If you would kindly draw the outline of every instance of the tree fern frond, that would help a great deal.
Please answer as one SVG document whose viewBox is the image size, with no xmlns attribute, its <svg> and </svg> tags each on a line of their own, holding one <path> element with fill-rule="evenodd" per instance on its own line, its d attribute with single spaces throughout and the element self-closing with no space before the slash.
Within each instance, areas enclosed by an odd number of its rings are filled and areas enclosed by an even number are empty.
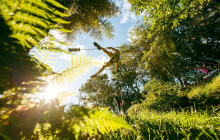
<svg viewBox="0 0 220 140">
<path fill-rule="evenodd" d="M 72 55 L 71 58 L 72 56 L 71 63 L 71 67 L 70 67 L 58 74 L 54 77 L 54 80 L 58 81 L 58 83 L 62 83 L 62 85 L 64 81 L 61 79 L 64 78 L 67 76 L 70 76 L 70 74 L 72 78 L 73 77 L 75 78 L 71 81 L 76 80 L 81 77 L 81 76 L 86 74 L 91 68 L 92 66 L 96 66 L 101 63 L 101 62 L 95 59 L 90 58 L 92 57 L 88 57 L 81 55 L 77 55 L 76 54 L 75 59 L 75 61 Z M 87 59 L 86 61 L 82 61 L 83 59 Z"/>
<path fill-rule="evenodd" d="M 68 8 L 67 8 L 58 2 L 54 0 L 47 0 L 47 2 L 48 2 L 54 6 L 59 7 L 57 8 L 61 8 L 65 10 L 68 10 Z"/>
<path fill-rule="evenodd" d="M 37 36 L 35 35 L 40 36 L 46 36 L 47 34 L 47 32 L 35 26 L 28 24 L 23 23 L 15 24 L 15 20 L 11 20 L 8 24 L 11 25 L 12 29 L 13 27 L 15 32 L 20 32 L 22 34 L 31 34 Z M 41 39 L 37 40 L 38 41 Z"/>
<path fill-rule="evenodd" d="M 78 57 L 79 55 L 77 53 L 75 63 L 74 67 L 76 67 L 78 64 Z"/>
<path fill-rule="evenodd" d="M 47 34 L 47 32 L 41 29 L 37 28 L 31 28 L 34 30 L 40 34 L 38 35 L 46 36 Z"/>
<path fill-rule="evenodd" d="M 77 94 L 78 93 L 74 93 L 65 91 L 60 91 L 62 92 L 59 92 L 57 96 L 59 103 L 60 104 L 62 104 L 72 96 Z"/>
<path fill-rule="evenodd" d="M 83 55 L 80 55 L 79 62 L 80 65 L 82 62 Z"/>
<path fill-rule="evenodd" d="M 42 39 L 38 45 L 35 46 L 39 49 L 47 50 L 53 52 L 59 52 L 68 54 L 72 54 L 69 52 L 64 50 L 59 47 L 61 44 L 65 45 L 69 45 L 56 39 L 53 35 L 49 34 L 43 39 Z"/>
<path fill-rule="evenodd" d="M 39 57 L 40 55 L 40 58 L 35 55 L 33 56 L 43 63 L 57 63 L 54 61 L 52 61 L 57 58 L 54 57 L 48 56 L 53 54 L 49 51 L 40 49 L 38 50 L 36 50 L 36 52 L 38 55 Z M 52 60 L 50 59 L 54 59 Z"/>
<path fill-rule="evenodd" d="M 71 67 L 74 67 L 74 59 L 72 54 L 71 57 Z"/>
<path fill-rule="evenodd" d="M 62 32 L 72 32 L 72 30 L 68 30 L 63 28 L 58 28 L 57 30 L 61 31 Z"/>
<path fill-rule="evenodd" d="M 26 12 L 28 12 L 30 14 L 36 15 L 45 19 L 49 18 L 49 14 L 47 13 L 45 13 L 45 11 L 39 8 L 34 6 L 27 3 L 24 3 L 20 5 L 20 8 Z"/>
<path fill-rule="evenodd" d="M 114 31 L 114 29 L 110 22 L 107 21 L 107 19 L 105 20 L 99 20 L 100 22 L 101 30 L 108 38 L 112 38 L 115 36 L 112 34 Z"/>
<path fill-rule="evenodd" d="M 10 20 L 9 25 L 11 25 L 11 27 L 13 27 L 15 31 L 20 32 L 33 34 L 33 35 L 38 33 L 33 29 L 38 29 L 34 27 L 36 26 L 33 26 L 29 24 L 25 24 L 21 23 L 19 24 L 15 24 L 14 25 L 15 21 L 11 21 Z"/>
<path fill-rule="evenodd" d="M 20 41 L 21 44 L 29 48 L 32 48 L 32 45 L 36 45 L 38 43 L 36 39 L 34 39 L 31 35 L 27 34 L 24 34 L 20 32 L 16 33 L 15 33 L 11 35 L 11 37 L 16 38 Z"/>
<path fill-rule="evenodd" d="M 52 20 L 59 23 L 64 24 L 69 24 L 71 22 L 69 21 L 63 20 L 59 18 L 53 18 Z"/>
<path fill-rule="evenodd" d="M 32 3 L 38 6 L 43 9 L 47 10 L 51 12 L 53 12 L 53 8 L 50 7 L 45 3 L 40 0 L 28 0 L 32 5 Z"/>
<path fill-rule="evenodd" d="M 134 132 L 135 134 L 136 132 L 126 121 L 121 118 L 118 117 L 114 115 L 109 111 L 106 110 L 108 109 L 103 109 L 105 110 L 99 110 L 91 111 L 89 112 L 89 116 L 84 117 L 84 119 L 80 121 L 79 122 L 79 127 L 80 127 L 82 132 L 85 132 L 90 135 L 90 138 L 93 134 L 97 135 L 97 129 L 100 133 L 104 134 L 109 132 L 113 132 L 122 128 L 125 128 Z"/>
<path fill-rule="evenodd" d="M 68 17 L 69 15 L 62 13 L 61 9 L 68 9 L 63 6 L 54 0 L 47 1 L 35 0 L 27 0 L 23 1 L 17 0 L 1 0 L 0 9 L 1 7 L 0 15 L 4 18 L 7 25 L 9 25 L 13 33 L 12 33 L 11 37 L 15 38 L 19 40 L 23 47 L 32 48 L 44 37 L 46 36 L 48 31 L 51 27 L 55 28 L 54 24 L 57 23 L 67 24 L 68 22 L 60 18 L 63 17 Z M 62 30 L 58 25 L 55 27 L 60 29 L 60 30 L 68 32 L 67 30 Z M 60 7 L 56 9 L 52 7 Z"/>
<path fill-rule="evenodd" d="M 98 40 L 102 40 L 102 32 L 97 29 L 91 29 L 90 33 L 88 34 L 93 38 L 94 38 Z"/>
<path fill-rule="evenodd" d="M 69 71 L 65 73 L 64 72 L 64 77 L 68 83 L 71 83 L 71 76 L 68 74 L 70 74 Z"/>
<path fill-rule="evenodd" d="M 41 18 L 39 18 L 35 16 L 33 16 L 29 14 L 20 12 L 15 12 L 17 13 L 13 16 L 14 20 L 23 22 L 27 22 L 27 23 L 35 25 L 39 25 L 46 29 L 47 29 L 49 24 L 52 24 L 48 22 L 50 21 L 47 21 Z"/>
</svg>

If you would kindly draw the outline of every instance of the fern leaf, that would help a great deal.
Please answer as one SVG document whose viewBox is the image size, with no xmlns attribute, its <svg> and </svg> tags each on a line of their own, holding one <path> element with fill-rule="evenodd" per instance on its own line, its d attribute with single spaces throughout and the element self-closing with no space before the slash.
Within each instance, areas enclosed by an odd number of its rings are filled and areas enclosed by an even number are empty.
<svg viewBox="0 0 220 140">
<path fill-rule="evenodd" d="M 11 20 L 11 21 L 7 23 L 10 25 L 12 25 L 10 26 L 16 30 L 14 31 L 18 31 L 19 33 L 19 31 L 27 33 L 36 34 L 38 33 L 34 30 L 35 28 L 35 26 L 32 26 L 28 24 L 19 23 L 21 24 L 15 24 L 16 21 L 15 20 Z"/>
<path fill-rule="evenodd" d="M 70 81 L 74 80 L 73 73 L 72 75 L 71 71 L 66 72 L 68 73 L 70 80 Z"/>
<path fill-rule="evenodd" d="M 78 80 L 78 75 L 77 77 L 76 71 L 72 71 L 72 73 L 76 80 Z"/>
<path fill-rule="evenodd" d="M 61 8 L 65 10 L 68 10 L 68 8 L 67 8 L 61 4 L 57 2 L 54 0 L 47 0 L 47 2 L 48 2 L 55 6 L 59 8 Z"/>
<path fill-rule="evenodd" d="M 39 18 L 35 16 L 30 15 L 25 13 L 19 12 L 17 12 L 13 17 L 16 21 L 20 21 L 30 23 L 28 24 L 39 25 L 45 28 L 46 29 L 48 28 L 48 24 L 45 24 L 49 22 L 41 18 Z"/>
<path fill-rule="evenodd" d="M 47 35 L 47 32 L 38 28 L 31 28 L 34 30 L 40 34 L 40 35 L 45 36 Z"/>
<path fill-rule="evenodd" d="M 78 55 L 77 53 L 75 63 L 74 67 L 76 67 L 78 64 Z"/>
<path fill-rule="evenodd" d="M 90 36 L 98 40 L 102 40 L 102 35 L 101 31 L 100 31 L 96 29 L 92 29 L 89 34 Z"/>
<path fill-rule="evenodd" d="M 83 60 L 83 64 L 84 64 L 86 59 L 86 55 L 84 55 Z"/>
<path fill-rule="evenodd" d="M 106 19 L 104 20 L 99 20 L 100 22 L 101 29 L 104 34 L 109 38 L 113 38 L 115 36 L 111 33 L 114 32 L 113 26 L 112 26 L 110 22 L 109 23 Z"/>
<path fill-rule="evenodd" d="M 45 3 L 39 0 L 27 0 L 31 3 L 33 3 L 43 9 L 47 10 L 51 12 L 53 12 L 53 9 L 52 9 Z"/>
<path fill-rule="evenodd" d="M 46 50 L 38 49 L 40 50 L 36 50 L 36 52 L 41 58 L 40 60 L 37 56 L 36 58 L 37 58 L 43 63 L 57 63 L 54 61 L 52 61 L 56 59 L 56 58 L 49 56 L 54 54 L 52 54 L 52 53 Z"/>
<path fill-rule="evenodd" d="M 66 21 L 59 18 L 53 18 L 52 20 L 59 23 L 64 24 L 69 24 L 70 22 L 71 21 Z"/>
<path fill-rule="evenodd" d="M 37 56 L 38 55 L 32 54 L 34 57 L 35 58 L 41 62 L 43 61 Z"/>
<path fill-rule="evenodd" d="M 63 92 L 59 92 L 57 96 L 59 103 L 60 104 L 62 104 L 68 99 L 72 96 L 78 94 L 76 93 L 69 92 L 65 91 L 61 91 Z"/>
<path fill-rule="evenodd" d="M 82 62 L 82 59 L 83 55 L 80 55 L 79 64 L 83 63 Z"/>
<path fill-rule="evenodd" d="M 73 55 L 71 55 L 71 68 L 74 67 L 74 62 Z"/>
<path fill-rule="evenodd" d="M 20 5 L 20 8 L 26 12 L 31 13 L 31 14 L 36 15 L 45 19 L 47 19 L 49 17 L 47 13 L 43 10 L 39 8 L 29 4 L 25 3 L 24 3 Z"/>
<path fill-rule="evenodd" d="M 11 35 L 11 37 L 16 38 L 19 40 L 22 45 L 28 47 L 28 48 L 32 48 L 32 46 L 33 45 L 37 44 L 38 42 L 31 36 L 27 34 L 25 34 L 18 32 L 19 33 L 15 33 Z M 29 42 L 33 44 L 32 45 L 29 44 Z"/>
<path fill-rule="evenodd" d="M 116 116 L 112 114 L 110 114 L 112 113 L 106 110 L 108 109 L 103 109 L 105 110 L 100 110 L 90 111 L 88 116 L 84 117 L 83 122 L 82 119 L 79 123 L 79 127 L 81 128 L 81 131 L 86 132 L 90 135 L 90 138 L 93 134 L 97 134 L 97 130 L 101 133 L 103 134 L 115 131 L 120 129 L 125 128 L 132 131 L 136 134 L 136 131 L 124 120 L 123 119 Z"/>
<path fill-rule="evenodd" d="M 69 83 L 69 80 L 78 80 L 76 79 L 83 77 L 81 76 L 85 76 L 86 72 L 87 74 L 88 72 L 91 68 L 90 66 L 96 66 L 97 62 L 97 60 L 95 59 L 90 58 L 92 57 L 88 57 L 81 55 L 79 57 L 78 53 L 75 58 L 75 62 L 73 56 L 71 56 L 71 67 L 67 68 L 69 69 L 64 70 L 60 73 L 55 76 L 56 81 L 58 81 L 63 84 L 65 82 L 59 80 L 63 80 L 59 78 L 64 77 Z M 71 77 L 73 78 L 70 78 Z"/>
<path fill-rule="evenodd" d="M 72 30 L 69 30 L 61 28 L 60 29 L 56 29 L 62 32 L 72 32 Z"/>
<path fill-rule="evenodd" d="M 41 53 L 45 53 L 44 52 L 42 49 L 41 52 L 37 50 L 38 51 L 36 51 L 39 56 L 40 56 L 43 61 L 44 59 L 44 55 Z"/>
<path fill-rule="evenodd" d="M 70 77 L 68 72 L 67 72 L 65 73 L 64 74 L 64 78 L 69 82 L 67 83 L 71 83 L 71 79 L 68 77 Z"/>
<path fill-rule="evenodd" d="M 80 80 L 82 78 L 81 74 L 79 70 L 79 67 L 78 66 L 75 70 L 78 78 L 79 76 Z"/>
<path fill-rule="evenodd" d="M 63 13 L 58 11 L 54 11 L 54 13 L 52 13 L 61 17 L 69 17 L 71 15 L 65 14 Z"/>
<path fill-rule="evenodd" d="M 64 77 L 62 76 L 60 76 L 59 79 L 61 85 L 64 86 L 65 86 L 65 84 Z"/>
<path fill-rule="evenodd" d="M 56 80 L 57 85 L 61 87 L 61 84 L 59 78 L 54 79 Z"/>
</svg>

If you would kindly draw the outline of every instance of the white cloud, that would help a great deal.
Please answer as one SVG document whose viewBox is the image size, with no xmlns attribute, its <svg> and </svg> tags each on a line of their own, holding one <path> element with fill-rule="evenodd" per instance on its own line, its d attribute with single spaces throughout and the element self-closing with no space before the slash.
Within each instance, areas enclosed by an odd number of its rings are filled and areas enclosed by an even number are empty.
<svg viewBox="0 0 220 140">
<path fill-rule="evenodd" d="M 131 15 L 131 19 L 136 21 L 137 19 L 135 14 L 133 12 Z"/>
<path fill-rule="evenodd" d="M 98 66 L 99 67 L 100 67 L 105 63 L 110 60 L 109 59 L 108 57 L 104 55 L 101 55 L 95 59 L 99 60 L 99 61 L 103 63 Z"/>
<path fill-rule="evenodd" d="M 121 5 L 121 1 L 117 0 L 115 2 L 117 7 L 118 5 L 119 9 Z"/>
<path fill-rule="evenodd" d="M 136 15 L 132 13 L 131 14 L 130 8 L 131 10 L 131 4 L 126 0 L 121 1 L 123 2 L 121 10 L 122 10 L 122 18 L 120 22 L 122 24 L 126 23 L 127 22 L 131 19 L 132 20 L 137 20 Z"/>
<path fill-rule="evenodd" d="M 128 30 L 128 35 L 129 33 L 128 37 L 129 36 L 127 40 L 127 42 L 128 40 L 131 44 L 133 39 L 134 40 L 138 39 L 138 36 L 134 33 L 133 29 L 136 27 L 133 26 L 129 28 L 131 29 Z"/>
<path fill-rule="evenodd" d="M 123 8 L 127 10 L 130 10 L 131 9 L 131 5 L 127 0 L 123 0 Z"/>
<path fill-rule="evenodd" d="M 123 12 L 122 14 L 122 18 L 120 22 L 122 24 L 123 24 L 129 21 L 129 13 L 127 13 Z"/>
<path fill-rule="evenodd" d="M 71 55 L 69 54 L 62 53 L 59 57 L 59 58 L 64 60 L 69 61 L 71 60 Z"/>
</svg>

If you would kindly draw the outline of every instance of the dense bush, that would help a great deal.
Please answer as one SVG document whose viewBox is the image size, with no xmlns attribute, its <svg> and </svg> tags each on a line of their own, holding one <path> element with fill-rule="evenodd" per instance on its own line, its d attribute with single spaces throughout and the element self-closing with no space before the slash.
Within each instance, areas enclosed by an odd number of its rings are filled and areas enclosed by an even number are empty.
<svg viewBox="0 0 220 140">
<path fill-rule="evenodd" d="M 192 87 L 188 86 L 184 91 L 179 84 L 173 83 L 164 83 L 160 81 L 155 80 L 151 80 L 150 82 L 145 85 L 144 89 L 147 94 L 146 93 L 145 99 L 142 103 L 140 108 L 147 108 L 162 111 L 169 111 L 173 109 L 178 110 L 186 109 L 192 107 L 196 108 L 197 109 L 205 109 L 208 107 L 215 107 L 219 105 L 220 101 L 220 76 L 215 77 L 210 83 L 204 83 L 199 86 L 195 87 Z"/>
</svg>

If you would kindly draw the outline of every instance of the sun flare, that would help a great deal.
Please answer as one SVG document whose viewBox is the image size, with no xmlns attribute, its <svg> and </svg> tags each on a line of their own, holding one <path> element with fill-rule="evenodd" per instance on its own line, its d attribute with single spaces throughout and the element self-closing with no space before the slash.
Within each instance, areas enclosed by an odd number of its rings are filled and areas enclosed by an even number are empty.
<svg viewBox="0 0 220 140">
<path fill-rule="evenodd" d="M 64 89 L 62 88 L 57 85 L 48 85 L 45 90 L 44 92 L 40 93 L 38 97 L 41 99 L 46 100 L 44 101 L 49 101 L 57 97 L 58 93 Z"/>
</svg>

